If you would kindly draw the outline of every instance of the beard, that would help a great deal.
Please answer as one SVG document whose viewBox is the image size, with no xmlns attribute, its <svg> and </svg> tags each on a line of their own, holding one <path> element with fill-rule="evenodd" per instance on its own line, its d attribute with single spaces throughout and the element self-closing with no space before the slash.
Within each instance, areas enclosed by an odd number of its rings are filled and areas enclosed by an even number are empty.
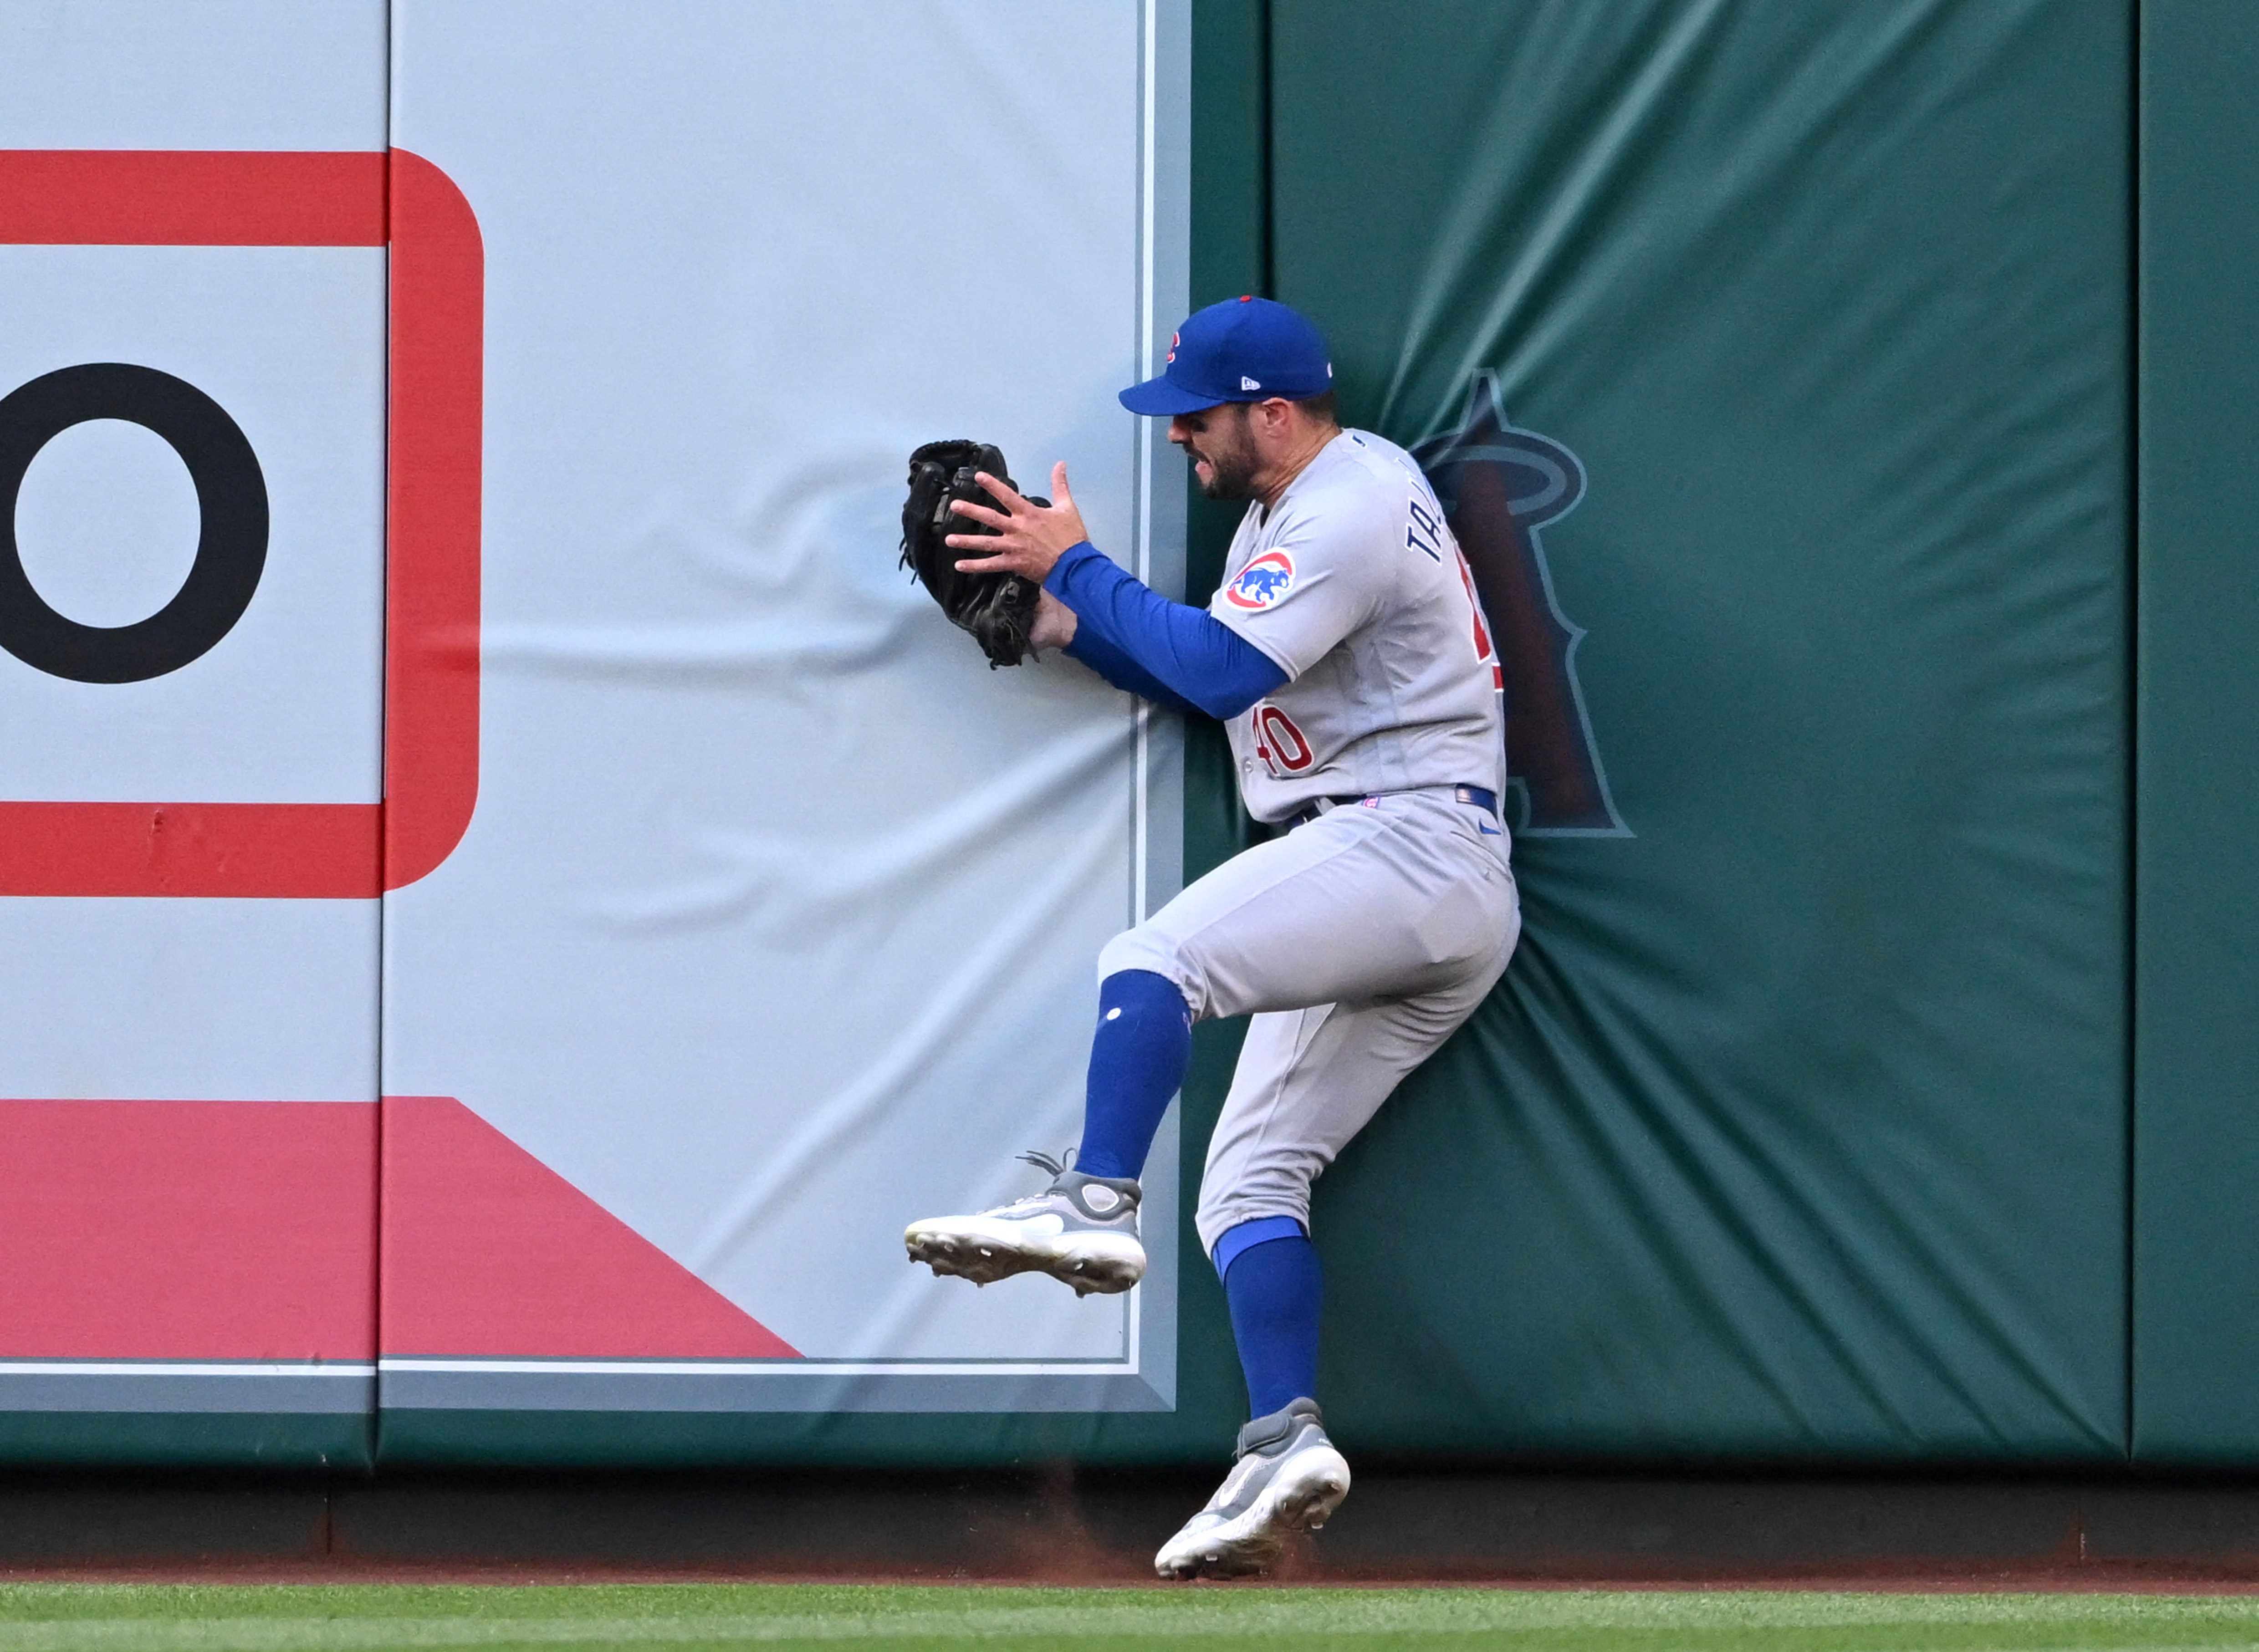
<svg viewBox="0 0 2259 1652">
<path fill-rule="evenodd" d="M 1251 481 L 1258 462 L 1254 445 L 1248 431 L 1245 405 L 1228 402 L 1235 412 L 1211 423 L 1211 427 L 1186 445 L 1188 459 L 1207 462 L 1210 472 L 1204 481 L 1195 475 L 1205 498 L 1222 501 L 1243 500 L 1252 496 Z"/>
</svg>

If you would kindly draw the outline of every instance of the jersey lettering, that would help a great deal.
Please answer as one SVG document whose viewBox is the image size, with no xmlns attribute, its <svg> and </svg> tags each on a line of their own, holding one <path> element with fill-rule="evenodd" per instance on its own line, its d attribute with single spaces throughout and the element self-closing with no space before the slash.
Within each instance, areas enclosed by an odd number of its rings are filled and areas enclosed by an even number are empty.
<svg viewBox="0 0 2259 1652">
<path fill-rule="evenodd" d="M 1407 547 L 1418 550 L 1435 560 L 1441 561 L 1440 544 L 1443 533 L 1440 519 L 1423 507 L 1423 502 L 1415 492 L 1408 501 L 1407 535 Z"/>
<path fill-rule="evenodd" d="M 1252 723 L 1258 737 L 1258 751 L 1276 777 L 1282 778 L 1308 769 L 1314 758 L 1308 741 L 1291 718 L 1275 706 L 1265 705 L 1257 709 Z"/>
</svg>

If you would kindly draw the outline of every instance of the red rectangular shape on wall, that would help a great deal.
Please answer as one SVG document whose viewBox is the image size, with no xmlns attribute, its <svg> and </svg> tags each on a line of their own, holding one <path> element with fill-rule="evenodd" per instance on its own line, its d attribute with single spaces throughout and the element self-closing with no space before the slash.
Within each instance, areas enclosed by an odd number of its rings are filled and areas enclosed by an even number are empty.
<svg viewBox="0 0 2259 1652">
<path fill-rule="evenodd" d="M 383 808 L 376 804 L 264 804 L 0 801 L 0 896 L 68 894 L 85 896 L 186 895 L 350 899 L 376 897 Z"/>
<path fill-rule="evenodd" d="M 279 1361 L 354 1361 L 373 1358 L 378 1110 L 373 1102 L 0 1100 L 0 1358 Z"/>
<path fill-rule="evenodd" d="M 0 243 L 168 246 L 381 246 L 386 238 L 386 156 L 381 152 L 96 151 L 0 151 Z"/>
</svg>

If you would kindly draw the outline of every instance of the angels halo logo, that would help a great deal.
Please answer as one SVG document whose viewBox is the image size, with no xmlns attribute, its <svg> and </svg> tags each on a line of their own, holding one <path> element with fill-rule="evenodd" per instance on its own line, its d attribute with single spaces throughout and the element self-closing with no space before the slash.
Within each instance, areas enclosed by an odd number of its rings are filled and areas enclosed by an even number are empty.
<svg viewBox="0 0 2259 1652">
<path fill-rule="evenodd" d="M 1576 670 L 1575 652 L 1586 632 L 1561 613 L 1539 531 L 1568 514 L 1584 496 L 1587 480 L 1581 460 L 1560 442 L 1510 424 L 1496 374 L 1485 370 L 1473 374 L 1457 428 L 1429 438 L 1409 450 L 1436 489 L 1472 575 L 1505 676 L 1507 768 L 1509 790 L 1523 799 L 1523 818 L 1514 830 L 1522 836 L 1633 837 L 1614 803 Z"/>
<path fill-rule="evenodd" d="M 1276 549 L 1256 555 L 1225 589 L 1226 601 L 1242 610 L 1257 611 L 1268 609 L 1292 591 L 1295 578 L 1295 566 L 1287 552 Z"/>
</svg>

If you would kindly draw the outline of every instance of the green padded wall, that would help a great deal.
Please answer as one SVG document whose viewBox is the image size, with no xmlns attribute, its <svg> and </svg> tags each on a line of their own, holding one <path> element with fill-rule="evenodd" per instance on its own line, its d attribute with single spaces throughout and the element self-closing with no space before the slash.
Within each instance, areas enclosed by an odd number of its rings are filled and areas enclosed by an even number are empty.
<svg viewBox="0 0 2259 1652">
<path fill-rule="evenodd" d="M 2246 0 L 2144 0 L 2141 50 L 2139 613 L 2136 986 L 2135 1456 L 2149 1463 L 2250 1463 L 2259 1455 L 2259 10 Z"/>
<path fill-rule="evenodd" d="M 1296 0 L 1272 14 L 1272 256 L 1278 296 L 1310 312 L 1333 343 L 1347 418 L 1408 444 L 1458 429 L 1477 372 L 1495 372 L 1506 417 L 1582 459 L 1586 495 L 1541 537 L 1592 735 L 1625 836 L 1525 836 L 1517 845 L 1528 929 L 1513 972 L 1472 1025 L 1403 1090 L 1321 1186 L 1315 1219 L 1329 1271 L 1326 1397 L 1341 1436 L 1359 1448 L 1818 1459 L 2115 1459 L 2126 1448 L 2127 305 L 2130 11 L 2125 0 L 1464 0 L 1412 8 Z"/>
</svg>

